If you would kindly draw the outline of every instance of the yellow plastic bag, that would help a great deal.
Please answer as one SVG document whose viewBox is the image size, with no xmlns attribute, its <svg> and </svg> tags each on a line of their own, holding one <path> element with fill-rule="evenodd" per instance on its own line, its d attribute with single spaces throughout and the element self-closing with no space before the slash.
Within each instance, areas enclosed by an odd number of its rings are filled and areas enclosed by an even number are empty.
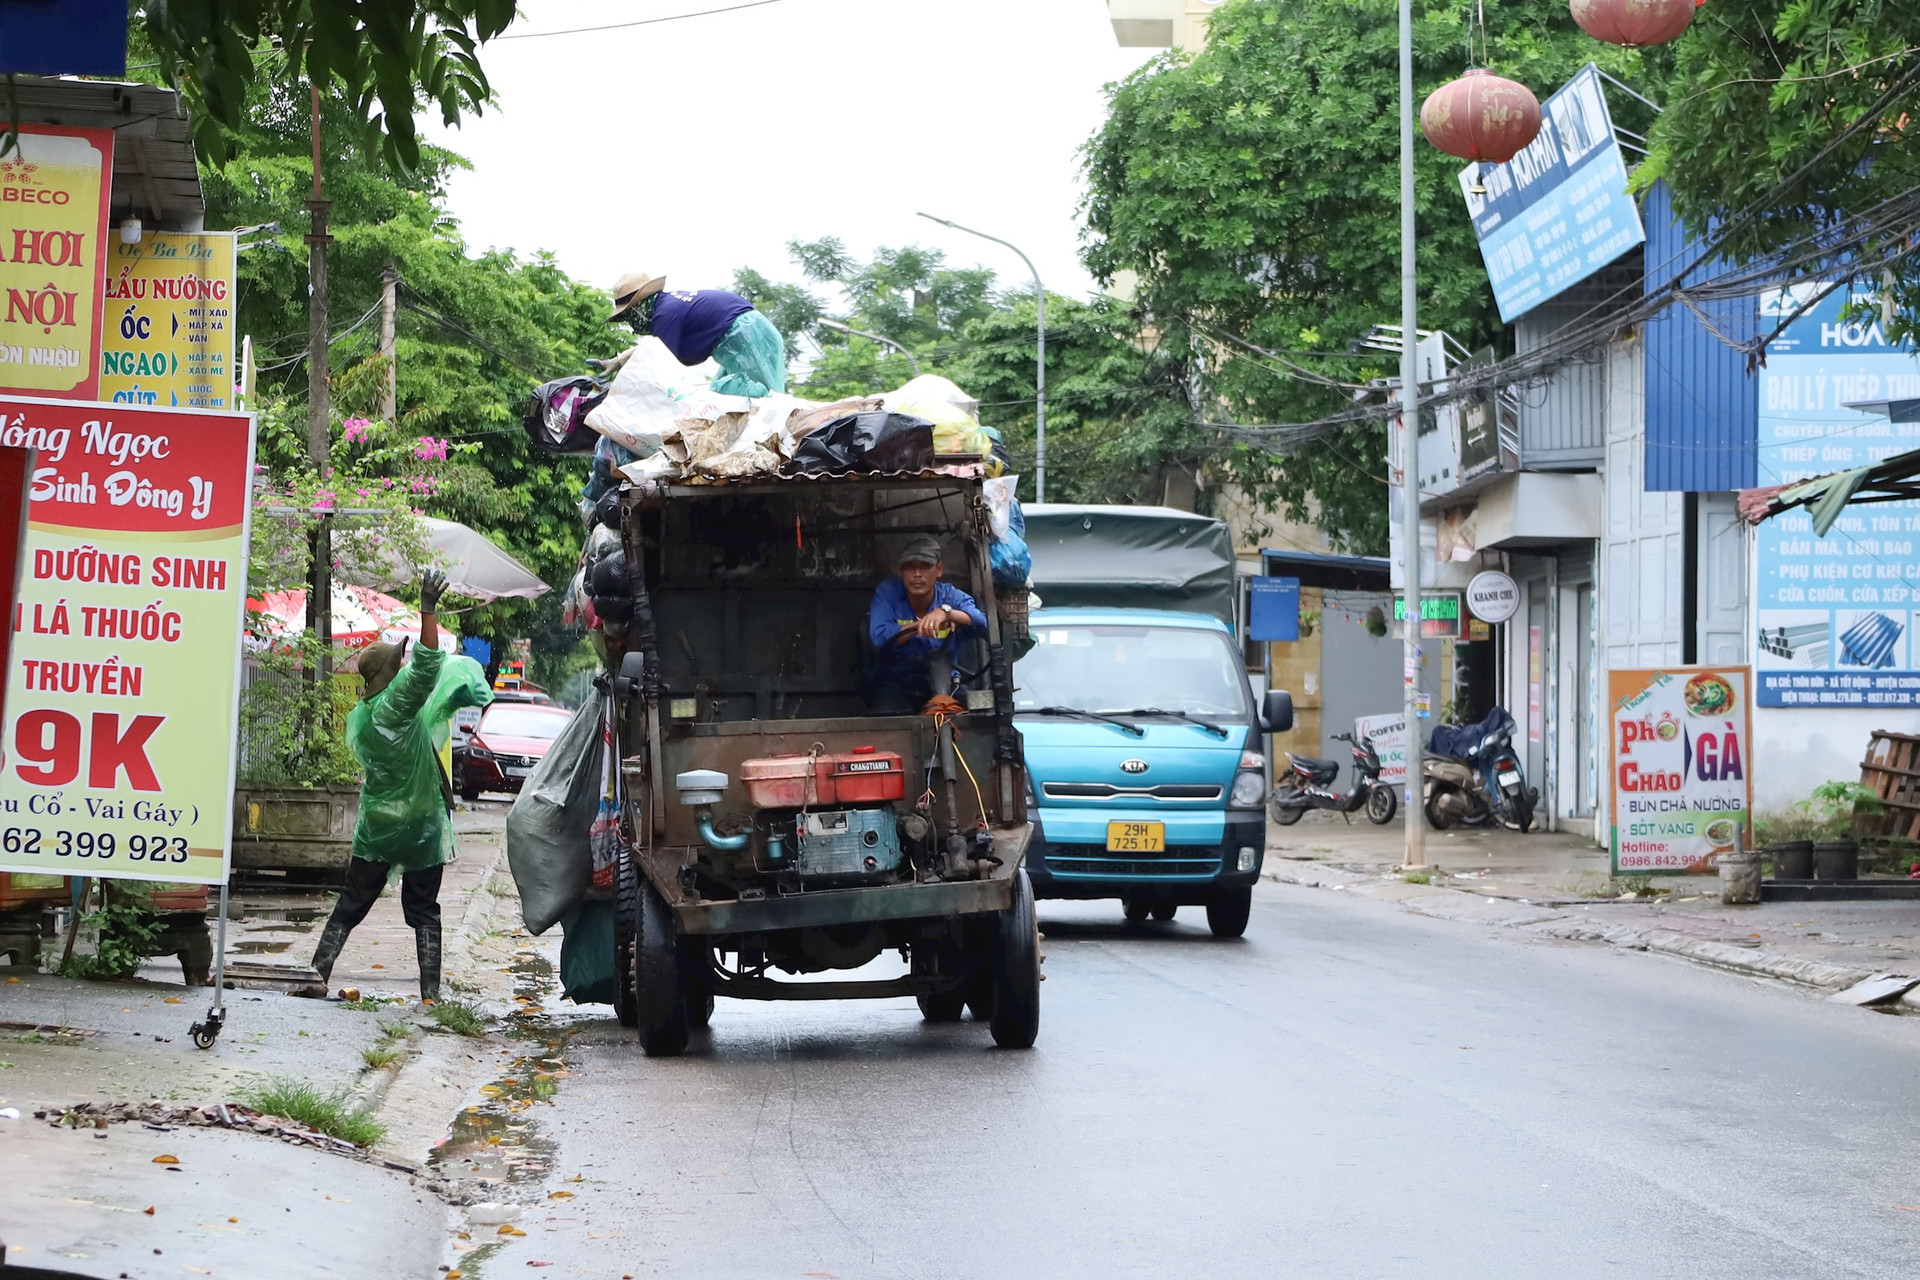
<svg viewBox="0 0 1920 1280">
<path fill-rule="evenodd" d="M 1000 466 L 992 451 L 993 440 L 973 416 L 954 404 L 932 400 L 917 400 L 910 403 L 889 406 L 892 411 L 920 417 L 933 423 L 935 451 L 942 454 L 978 454 L 987 463 L 989 475 L 998 475 Z"/>
</svg>

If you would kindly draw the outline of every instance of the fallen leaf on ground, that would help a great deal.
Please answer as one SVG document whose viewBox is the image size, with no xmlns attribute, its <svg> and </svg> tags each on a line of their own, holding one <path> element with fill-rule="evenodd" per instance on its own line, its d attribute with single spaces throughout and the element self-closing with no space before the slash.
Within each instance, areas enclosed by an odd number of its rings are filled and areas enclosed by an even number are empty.
<svg viewBox="0 0 1920 1280">
<path fill-rule="evenodd" d="M 528 1260 L 527 1265 L 530 1267 L 548 1267 L 554 1265 L 552 1261 Z"/>
<path fill-rule="evenodd" d="M 145 1215 L 152 1216 L 156 1214 L 156 1206 L 150 1206 L 142 1211 Z"/>
<path fill-rule="evenodd" d="M 384 965 L 380 964 L 374 964 L 369 967 L 372 969 L 384 969 Z"/>
<path fill-rule="evenodd" d="M 562 1190 L 549 1193 L 549 1199 L 563 1200 L 574 1198 L 575 1193 L 569 1191 Z"/>
<path fill-rule="evenodd" d="M 1899 1210 L 1911 1212 L 1920 1212 L 1920 1207 L 1907 1206 L 1901 1205 L 1892 1206 Z"/>
<path fill-rule="evenodd" d="M 176 1165 L 180 1163 L 176 1156 L 169 1154 L 162 1154 L 153 1158 L 152 1163 L 166 1165 Z"/>
<path fill-rule="evenodd" d="M 510 1224 L 502 1224 L 498 1230 L 497 1234 L 501 1236 L 526 1236 L 525 1232 L 515 1227 Z"/>
<path fill-rule="evenodd" d="M 456 1269 L 445 1272 L 445 1280 L 462 1280 L 463 1273 Z"/>
<path fill-rule="evenodd" d="M 228 1222 L 233 1223 L 237 1223 L 239 1219 L 235 1216 L 231 1216 L 228 1218 Z"/>
<path fill-rule="evenodd" d="M 170 1004 L 179 1004 L 184 1002 L 178 997 L 170 997 L 165 998 L 163 1003 Z"/>
</svg>

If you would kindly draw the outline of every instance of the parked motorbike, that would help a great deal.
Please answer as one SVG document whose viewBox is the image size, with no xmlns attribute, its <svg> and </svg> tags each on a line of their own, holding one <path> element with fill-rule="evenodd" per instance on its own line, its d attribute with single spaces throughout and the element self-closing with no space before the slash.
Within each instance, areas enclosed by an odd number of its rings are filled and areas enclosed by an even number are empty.
<svg viewBox="0 0 1920 1280">
<path fill-rule="evenodd" d="M 1399 801 L 1394 787 L 1380 780 L 1381 763 L 1373 745 L 1364 735 L 1334 734 L 1332 739 L 1350 743 L 1353 760 L 1353 785 L 1344 793 L 1332 789 L 1340 767 L 1338 761 L 1288 754 L 1290 769 L 1277 783 L 1269 800 L 1269 817 L 1279 825 L 1293 825 L 1309 809 L 1328 809 L 1349 814 L 1363 808 L 1369 820 L 1378 825 L 1392 821 Z"/>
<path fill-rule="evenodd" d="M 1476 725 L 1435 727 L 1423 764 L 1424 811 L 1430 826 L 1443 830 L 1455 825 L 1501 825 L 1524 833 L 1531 828 L 1539 791 L 1526 785 L 1522 766 L 1510 743 L 1517 724 L 1505 709 L 1497 706 Z"/>
</svg>

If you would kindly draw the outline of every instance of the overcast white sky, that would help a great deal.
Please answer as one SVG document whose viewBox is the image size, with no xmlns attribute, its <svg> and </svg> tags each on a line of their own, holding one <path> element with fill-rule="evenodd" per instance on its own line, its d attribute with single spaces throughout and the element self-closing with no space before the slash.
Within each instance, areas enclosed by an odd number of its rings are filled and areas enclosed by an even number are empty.
<svg viewBox="0 0 1920 1280">
<path fill-rule="evenodd" d="M 667 275 L 672 288 L 724 287 L 738 266 L 752 266 L 777 279 L 798 279 L 783 247 L 788 239 L 838 235 L 856 254 L 912 242 L 942 248 L 951 264 L 991 266 L 1007 285 L 1028 279 L 1018 259 L 1002 248 L 914 216 L 923 209 L 1011 241 L 1033 258 L 1050 291 L 1081 296 L 1093 288 L 1077 257 L 1078 148 L 1103 119 L 1102 86 L 1144 62 L 1154 51 L 1116 48 L 1103 0 L 777 0 L 756 7 L 630 29 L 490 42 L 482 55 L 500 105 L 457 130 L 427 133 L 474 162 L 451 186 L 451 208 L 471 246 L 553 251 L 567 271 L 604 288 L 627 269 Z M 743 0 L 523 0 L 513 35 L 693 12 Z"/>
</svg>

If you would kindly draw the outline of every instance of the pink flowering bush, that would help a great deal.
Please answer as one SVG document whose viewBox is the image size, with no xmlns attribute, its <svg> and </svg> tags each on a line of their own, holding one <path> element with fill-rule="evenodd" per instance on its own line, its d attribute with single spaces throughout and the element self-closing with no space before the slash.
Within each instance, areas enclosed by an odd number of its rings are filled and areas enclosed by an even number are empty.
<svg viewBox="0 0 1920 1280">
<path fill-rule="evenodd" d="M 358 417 L 346 418 L 343 423 L 343 437 L 346 444 L 360 443 L 370 439 L 372 432 L 372 424 L 369 419 Z"/>
<path fill-rule="evenodd" d="M 429 436 L 420 437 L 413 451 L 413 456 L 423 461 L 447 461 L 450 441 Z"/>
</svg>

